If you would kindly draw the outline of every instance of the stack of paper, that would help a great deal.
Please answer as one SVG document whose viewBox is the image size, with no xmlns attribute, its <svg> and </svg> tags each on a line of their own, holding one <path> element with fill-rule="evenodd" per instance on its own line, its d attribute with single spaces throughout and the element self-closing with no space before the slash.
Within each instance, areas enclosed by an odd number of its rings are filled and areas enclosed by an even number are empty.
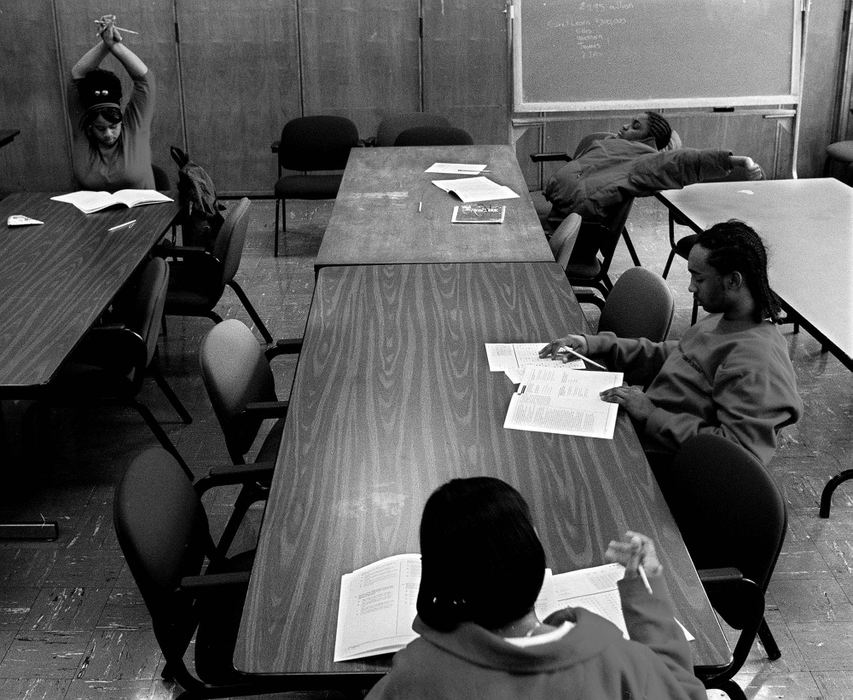
<svg viewBox="0 0 853 700">
<path fill-rule="evenodd" d="M 477 177 L 431 181 L 439 188 L 457 197 L 462 201 L 467 203 L 472 202 L 487 201 L 520 197 L 514 191 L 507 187 L 496 183 L 484 176 Z"/>
</svg>

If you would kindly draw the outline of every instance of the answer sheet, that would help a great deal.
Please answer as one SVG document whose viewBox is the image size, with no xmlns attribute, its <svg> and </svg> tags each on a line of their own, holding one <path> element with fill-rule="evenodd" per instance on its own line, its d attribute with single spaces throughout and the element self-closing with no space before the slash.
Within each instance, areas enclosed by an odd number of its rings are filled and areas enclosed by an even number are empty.
<svg viewBox="0 0 853 700">
<path fill-rule="evenodd" d="M 620 372 L 605 372 L 567 369 L 554 363 L 555 367 L 526 366 L 517 391 L 512 396 L 503 428 L 611 439 L 614 433 L 618 404 L 605 402 L 598 396 L 601 391 L 622 385 L 624 375 Z"/>
</svg>

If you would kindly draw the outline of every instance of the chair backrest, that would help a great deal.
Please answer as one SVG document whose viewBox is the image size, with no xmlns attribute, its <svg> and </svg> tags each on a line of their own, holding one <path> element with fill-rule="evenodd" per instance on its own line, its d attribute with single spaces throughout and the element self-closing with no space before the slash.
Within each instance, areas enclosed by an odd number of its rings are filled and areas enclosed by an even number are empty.
<svg viewBox="0 0 853 700">
<path fill-rule="evenodd" d="M 617 246 L 633 205 L 633 198 L 629 197 L 611 210 L 607 219 L 601 222 L 597 221 L 583 221 L 575 243 L 571 258 L 564 267 L 570 280 L 575 284 L 584 284 L 586 280 L 582 279 L 575 279 L 576 272 L 572 266 L 588 267 L 600 253 L 600 265 L 596 265 L 596 277 L 606 276 Z"/>
<path fill-rule="evenodd" d="M 171 189 L 171 181 L 166 171 L 162 168 L 156 165 L 152 164 L 152 168 L 154 179 L 155 189 L 161 191 L 167 191 Z"/>
<path fill-rule="evenodd" d="M 244 196 L 235 206 L 229 208 L 224 221 L 218 233 L 213 249 L 214 256 L 222 262 L 222 275 L 221 282 L 222 286 L 231 281 L 239 268 L 248 228 L 248 212 L 251 201 Z"/>
<path fill-rule="evenodd" d="M 673 294 L 663 278 L 656 273 L 641 267 L 634 267 L 626 270 L 617 280 L 608 295 L 599 320 L 598 331 L 610 331 L 619 337 L 630 338 L 647 338 L 654 342 L 660 342 L 665 339 L 670 329 L 675 307 Z"/>
<path fill-rule="evenodd" d="M 451 126 L 449 121 L 444 116 L 421 112 L 409 112 L 392 115 L 382 120 L 378 127 L 375 143 L 376 147 L 387 147 L 394 146 L 396 140 L 400 133 L 410 128 L 424 126 L 435 126 L 444 127 Z"/>
<path fill-rule="evenodd" d="M 460 128 L 449 126 L 421 126 L 407 129 L 401 132 L 395 141 L 394 146 L 425 146 L 448 145 L 473 145 L 473 139 L 468 132 Z"/>
<path fill-rule="evenodd" d="M 199 353 L 202 378 L 215 413 L 222 429 L 228 449 L 233 461 L 241 464 L 256 437 L 263 420 L 255 415 L 247 416 L 243 412 L 248 403 L 277 400 L 274 379 L 269 363 L 251 330 L 239 320 L 229 319 L 216 324 L 208 333 L 202 342 Z"/>
<path fill-rule="evenodd" d="M 156 350 L 168 287 L 169 271 L 168 263 L 162 258 L 154 257 L 146 262 L 135 281 L 135 289 L 126 309 L 126 317 L 125 324 L 137 333 L 143 341 L 146 349 L 145 366 L 150 363 Z M 139 367 L 139 371 L 145 368 Z"/>
<path fill-rule="evenodd" d="M 670 508 L 697 569 L 734 567 L 765 591 L 779 555 L 787 527 L 787 516 L 784 498 L 778 486 L 766 468 L 744 448 L 732 441 L 716 434 L 700 434 L 686 441 L 677 454 L 664 482 Z"/>
<path fill-rule="evenodd" d="M 180 663 L 195 630 L 197 619 L 191 599 L 175 590 L 183 577 L 200 574 L 205 557 L 213 551 L 206 515 L 200 501 L 190 482 L 173 456 L 160 447 L 148 448 L 132 461 L 115 491 L 114 502 L 114 526 L 119 544 L 151 617 L 156 638 L 168 663 Z"/>
<path fill-rule="evenodd" d="M 580 215 L 572 212 L 569 216 L 562 220 L 552 234 L 549 240 L 549 245 L 554 256 L 559 261 L 559 257 L 564 250 L 570 256 L 582 222 Z M 567 248 L 565 244 L 569 241 Z"/>
<path fill-rule="evenodd" d="M 345 168 L 351 147 L 358 146 L 358 131 L 354 123 L 345 117 L 326 115 L 317 115 L 293 119 L 284 125 L 278 149 L 278 155 L 280 168 L 299 171 L 340 170 Z"/>
</svg>

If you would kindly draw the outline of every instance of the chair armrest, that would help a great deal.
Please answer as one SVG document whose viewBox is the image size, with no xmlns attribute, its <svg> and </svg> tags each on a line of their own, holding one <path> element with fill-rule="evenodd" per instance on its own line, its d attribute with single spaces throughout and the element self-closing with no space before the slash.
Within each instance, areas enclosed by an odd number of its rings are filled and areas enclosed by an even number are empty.
<svg viewBox="0 0 853 700">
<path fill-rule="evenodd" d="M 274 153 L 278 153 L 279 148 L 280 144 L 280 140 L 274 140 L 271 144 L 271 152 Z"/>
<path fill-rule="evenodd" d="M 153 250 L 156 256 L 170 258 L 187 258 L 208 255 L 212 255 L 208 250 L 203 247 L 197 246 L 167 246 L 157 245 Z"/>
<path fill-rule="evenodd" d="M 203 495 L 208 489 L 224 486 L 262 482 L 267 483 L 271 480 L 275 467 L 274 462 L 259 462 L 248 465 L 225 465 L 212 467 L 207 475 L 195 481 L 194 488 L 199 496 Z"/>
<path fill-rule="evenodd" d="M 701 582 L 704 584 L 709 583 L 718 583 L 738 581 L 744 578 L 742 573 L 736 567 L 722 567 L 724 568 L 702 569 L 697 571 Z"/>
<path fill-rule="evenodd" d="M 246 571 L 239 571 L 235 572 L 227 572 L 214 574 L 184 577 L 179 584 L 179 588 L 194 595 L 204 594 L 206 592 L 213 592 L 217 589 L 227 586 L 247 586 L 250 578 L 250 572 Z"/>
<path fill-rule="evenodd" d="M 269 361 L 275 357 L 284 354 L 296 354 L 300 353 L 303 345 L 303 338 L 279 339 L 275 341 L 273 345 L 265 350 L 265 355 Z"/>
<path fill-rule="evenodd" d="M 530 154 L 531 161 L 536 163 L 540 162 L 555 161 L 563 161 L 567 162 L 572 160 L 572 157 L 566 152 L 545 152 L 539 153 Z"/>
<path fill-rule="evenodd" d="M 250 414 L 256 417 L 267 418 L 279 418 L 287 415 L 289 405 L 289 401 L 271 401 L 267 402 L 254 402 L 248 403 L 242 413 L 243 415 Z"/>
</svg>

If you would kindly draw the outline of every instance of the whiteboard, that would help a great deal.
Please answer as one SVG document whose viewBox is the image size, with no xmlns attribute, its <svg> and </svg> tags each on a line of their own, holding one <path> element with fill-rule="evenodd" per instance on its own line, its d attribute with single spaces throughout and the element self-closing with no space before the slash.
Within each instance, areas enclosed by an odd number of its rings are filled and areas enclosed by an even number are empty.
<svg viewBox="0 0 853 700">
<path fill-rule="evenodd" d="M 512 8 L 513 102 L 515 112 L 539 112 L 644 108 L 721 107 L 798 104 L 802 23 L 801 0 L 514 0 Z"/>
</svg>

